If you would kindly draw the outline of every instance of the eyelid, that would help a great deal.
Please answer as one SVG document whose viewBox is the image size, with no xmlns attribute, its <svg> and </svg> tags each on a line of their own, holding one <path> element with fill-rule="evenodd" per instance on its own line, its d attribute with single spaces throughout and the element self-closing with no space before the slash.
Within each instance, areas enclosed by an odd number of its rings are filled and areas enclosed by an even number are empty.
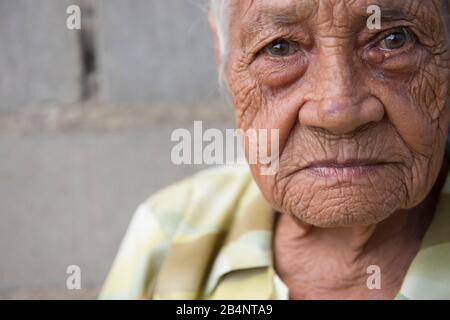
<svg viewBox="0 0 450 320">
<path fill-rule="evenodd" d="M 296 51 L 297 51 L 299 46 L 297 42 L 290 40 L 286 38 L 280 38 L 276 39 L 263 48 L 263 50 L 268 50 L 268 49 L 274 42 L 279 41 L 284 41 L 288 43 L 291 47 L 290 49 Z"/>
<path fill-rule="evenodd" d="M 279 57 L 273 56 L 267 53 L 267 50 L 270 45 L 274 42 L 278 40 L 283 40 L 288 42 L 292 45 L 295 46 L 294 50 L 298 51 L 302 47 L 301 46 L 298 41 L 291 39 L 294 37 L 286 36 L 277 36 L 279 37 L 275 37 L 269 41 L 265 41 L 264 43 L 265 44 L 260 46 L 260 48 L 255 55 L 255 59 L 256 58 L 266 53 L 270 58 L 279 60 L 282 59 L 286 59 L 290 57 L 291 55 L 283 57 L 281 56 Z"/>
<path fill-rule="evenodd" d="M 417 36 L 409 27 L 403 26 L 397 26 L 399 27 L 394 27 L 381 32 L 374 37 L 374 40 L 372 40 L 370 46 L 373 47 L 377 46 L 389 35 L 396 32 L 400 32 L 405 31 L 406 35 L 414 42 L 418 41 L 417 40 Z"/>
<path fill-rule="evenodd" d="M 299 48 L 304 48 L 310 46 L 311 42 L 310 35 L 305 33 L 303 31 L 287 29 L 288 30 L 275 30 L 269 29 L 261 33 L 259 39 L 253 42 L 249 47 L 253 49 L 247 51 L 248 54 L 252 56 L 252 60 L 259 56 L 262 50 L 263 50 L 274 41 L 278 39 L 283 39 L 295 44 Z"/>
</svg>

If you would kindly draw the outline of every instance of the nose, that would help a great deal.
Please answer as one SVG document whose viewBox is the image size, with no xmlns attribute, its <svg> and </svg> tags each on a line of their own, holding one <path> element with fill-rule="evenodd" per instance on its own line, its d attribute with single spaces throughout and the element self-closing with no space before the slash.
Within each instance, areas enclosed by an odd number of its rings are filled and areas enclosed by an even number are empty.
<svg viewBox="0 0 450 320">
<path fill-rule="evenodd" d="M 364 85 L 362 80 L 363 76 L 361 71 L 345 56 L 341 54 L 330 54 L 326 55 L 317 62 L 317 67 L 312 70 L 310 80 L 312 84 L 312 93 L 299 111 L 299 120 L 301 125 L 325 129 L 331 133 L 339 135 L 351 133 L 357 129 L 369 123 L 381 121 L 384 116 L 384 107 L 381 101 L 370 93 L 367 87 Z"/>
<path fill-rule="evenodd" d="M 382 103 L 376 97 L 369 97 L 359 102 L 352 101 L 351 98 L 328 97 L 316 102 L 312 101 L 305 104 L 299 112 L 299 119 L 301 125 L 325 129 L 331 133 L 339 135 L 348 134 L 369 123 L 381 121 L 384 116 L 384 111 Z"/>
</svg>

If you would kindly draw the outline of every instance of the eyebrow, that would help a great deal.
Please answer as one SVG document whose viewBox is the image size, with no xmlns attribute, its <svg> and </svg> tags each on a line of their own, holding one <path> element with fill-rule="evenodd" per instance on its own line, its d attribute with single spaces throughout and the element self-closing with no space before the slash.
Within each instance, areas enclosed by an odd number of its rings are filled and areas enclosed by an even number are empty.
<svg viewBox="0 0 450 320">
<path fill-rule="evenodd" d="M 284 5 L 263 5 L 258 16 L 263 18 L 262 21 L 266 20 L 273 23 L 277 25 L 288 25 L 297 24 L 302 22 L 312 17 L 316 12 L 317 6 L 316 8 L 315 0 L 296 0 Z"/>
<path fill-rule="evenodd" d="M 270 9 L 262 10 L 260 16 L 264 22 L 270 22 L 273 24 L 283 26 L 295 24 L 299 23 L 302 19 L 298 12 L 296 7 L 292 7 L 288 8 L 284 7 L 286 8 L 281 8 L 276 10 Z"/>
<path fill-rule="evenodd" d="M 300 3 L 296 3 L 284 7 L 270 6 L 263 6 L 249 24 L 250 30 L 245 38 L 251 38 L 262 30 L 270 26 L 283 28 L 295 25 L 299 25 L 305 20 L 311 17 L 311 10 L 299 10 Z M 397 7 L 386 1 L 374 1 L 381 9 L 381 22 L 383 23 L 397 21 L 419 21 L 423 20 L 420 16 L 413 13 L 423 12 L 423 10 L 427 10 L 424 3 L 420 3 L 419 6 L 412 10 L 411 6 Z M 356 14 L 362 21 L 366 21 L 372 14 L 366 12 L 366 6 L 356 9 Z M 302 2 L 307 3 L 309 0 L 303 0 Z"/>
<path fill-rule="evenodd" d="M 266 8 L 262 10 L 258 15 L 258 20 L 261 25 L 271 24 L 277 26 L 286 26 L 301 23 L 301 21 L 305 19 L 307 15 L 301 16 L 295 6 L 292 7 L 276 8 Z M 410 13 L 403 10 L 393 8 L 389 8 L 385 9 L 381 8 L 381 21 L 383 22 L 404 20 L 411 21 L 417 18 Z M 365 13 L 360 18 L 367 20 L 371 14 Z"/>
<path fill-rule="evenodd" d="M 246 28 L 249 30 L 244 37 L 247 39 L 251 39 L 262 30 L 269 26 L 279 28 L 287 27 L 297 25 L 307 17 L 298 10 L 297 3 L 289 6 L 284 7 L 266 6 L 262 8 L 258 12 L 251 20 L 247 25 L 251 28 Z"/>
<path fill-rule="evenodd" d="M 403 11 L 405 10 L 393 9 L 381 9 L 381 21 L 383 22 L 396 21 L 402 20 L 411 21 L 416 19 L 417 17 L 414 16 L 408 12 Z M 368 19 L 369 15 L 367 15 Z"/>
</svg>

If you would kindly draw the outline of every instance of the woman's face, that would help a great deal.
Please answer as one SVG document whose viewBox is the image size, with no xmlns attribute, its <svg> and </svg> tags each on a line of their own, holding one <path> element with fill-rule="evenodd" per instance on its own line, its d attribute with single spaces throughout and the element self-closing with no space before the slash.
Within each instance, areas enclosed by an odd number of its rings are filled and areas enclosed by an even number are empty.
<svg viewBox="0 0 450 320">
<path fill-rule="evenodd" d="M 251 165 L 252 172 L 264 195 L 276 210 L 296 217 L 306 223 L 326 227 L 373 224 L 381 221 L 397 210 L 410 208 L 420 203 L 430 191 L 437 177 L 442 162 L 449 121 L 449 86 L 450 54 L 448 48 L 448 7 L 444 0 L 230 0 L 229 54 L 225 70 L 225 78 L 235 107 L 237 127 L 243 129 L 279 129 L 279 169 L 275 175 L 263 176 L 259 165 Z M 375 4 L 381 8 L 381 29 L 369 28 L 367 8 Z"/>
</svg>

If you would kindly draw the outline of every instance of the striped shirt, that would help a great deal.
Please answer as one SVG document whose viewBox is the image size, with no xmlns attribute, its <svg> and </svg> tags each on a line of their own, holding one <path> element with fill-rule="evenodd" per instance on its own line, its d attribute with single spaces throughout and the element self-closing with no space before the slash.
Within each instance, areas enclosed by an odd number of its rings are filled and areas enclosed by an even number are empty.
<svg viewBox="0 0 450 320">
<path fill-rule="evenodd" d="M 209 169 L 162 190 L 139 206 L 134 215 L 100 295 L 102 299 L 287 299 L 289 294 L 286 286 L 275 273 L 273 261 L 272 241 L 275 213 L 263 197 L 246 166 Z M 408 270 L 397 299 L 450 299 L 450 178 L 443 189 L 432 223 L 427 231 L 420 250 Z"/>
</svg>

